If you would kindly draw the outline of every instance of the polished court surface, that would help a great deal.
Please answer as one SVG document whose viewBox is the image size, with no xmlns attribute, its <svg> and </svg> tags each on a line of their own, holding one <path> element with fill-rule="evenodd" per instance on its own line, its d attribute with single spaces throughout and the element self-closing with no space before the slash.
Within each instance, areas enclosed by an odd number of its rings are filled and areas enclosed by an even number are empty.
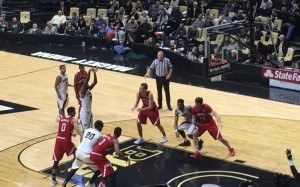
<svg viewBox="0 0 300 187">
<path fill-rule="evenodd" d="M 0 78 L 1 87 L 0 98 L 0 159 L 1 163 L 0 186 L 50 186 L 50 178 L 47 171 L 52 165 L 52 154 L 57 126 L 55 119 L 57 112 L 54 87 L 55 78 L 59 71 L 58 66 L 65 63 L 36 57 L 24 56 L 41 50 L 57 54 L 72 55 L 80 59 L 91 57 L 95 60 L 121 64 L 134 69 L 125 73 L 102 69 L 98 73 L 98 84 L 93 91 L 93 109 L 94 119 L 100 119 L 105 122 L 104 133 L 111 133 L 114 127 L 119 126 L 123 128 L 122 147 L 129 155 L 147 158 L 143 160 L 135 158 L 137 162 L 129 166 L 111 155 L 110 157 L 118 172 L 118 186 L 138 186 L 163 183 L 168 183 L 172 186 L 200 186 L 204 184 L 217 184 L 221 186 L 238 186 L 239 182 L 245 180 L 252 180 L 265 187 L 273 186 L 273 172 L 278 172 L 291 175 L 285 154 L 285 148 L 291 148 L 296 166 L 300 165 L 299 130 L 299 105 L 270 100 L 270 89 L 253 85 L 247 86 L 225 81 L 217 83 L 211 83 L 187 72 L 176 70 L 172 78 L 171 89 L 172 107 L 176 108 L 176 99 L 181 98 L 185 99 L 186 103 L 192 105 L 195 97 L 200 96 L 220 114 L 223 122 L 222 134 L 236 150 L 236 157 L 230 157 L 227 149 L 219 142 L 213 140 L 206 132 L 203 136 L 204 144 L 202 151 L 204 156 L 198 160 L 188 158 L 188 154 L 193 151 L 193 147 L 182 148 L 177 145 L 183 140 L 175 137 L 173 126 L 173 113 L 164 108 L 160 112 L 162 123 L 166 130 L 169 141 L 164 145 L 158 145 L 161 136 L 156 128 L 149 124 L 144 127 L 144 136 L 147 142 L 139 147 L 133 145 L 132 140 L 137 137 L 135 121 L 137 113 L 131 113 L 130 109 L 133 105 L 140 83 L 147 82 L 156 99 L 155 79 L 141 77 L 146 70 L 146 66 L 150 65 L 152 58 L 123 62 L 112 54 L 103 54 L 99 51 L 85 51 L 79 52 L 52 46 L 21 46 L 5 46 L 1 45 L 0 60 L 1 73 Z M 78 69 L 78 65 L 66 64 L 70 84 Z M 75 177 L 73 182 L 80 184 L 90 176 L 89 171 L 82 169 L 80 175 L 85 177 Z M 61 168 L 63 178 L 72 158 L 64 157 Z M 78 106 L 72 86 L 69 90 L 70 99 L 69 106 Z M 294 180 L 292 186 L 300 186 Z M 78 144 L 78 137 L 73 140 Z"/>
</svg>

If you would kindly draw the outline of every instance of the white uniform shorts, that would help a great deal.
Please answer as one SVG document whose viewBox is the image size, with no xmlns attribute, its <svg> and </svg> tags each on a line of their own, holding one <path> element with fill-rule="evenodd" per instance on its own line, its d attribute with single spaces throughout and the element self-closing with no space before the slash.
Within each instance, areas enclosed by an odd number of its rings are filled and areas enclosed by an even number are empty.
<svg viewBox="0 0 300 187">
<path fill-rule="evenodd" d="M 183 122 L 179 125 L 178 130 L 186 130 L 186 133 L 189 134 L 193 134 L 193 132 L 195 128 L 195 124 L 191 122 L 184 122 L 186 121 Z"/>
<path fill-rule="evenodd" d="M 76 169 L 80 168 L 83 164 L 85 164 L 91 169 L 94 171 L 95 171 L 99 170 L 96 164 L 90 160 L 90 154 L 83 152 L 79 150 L 76 150 L 75 157 L 75 159 L 72 164 L 72 169 Z"/>
<path fill-rule="evenodd" d="M 68 105 L 68 94 L 64 94 L 60 93 L 61 98 L 60 100 L 57 96 L 57 101 L 58 107 L 59 109 L 63 109 L 67 107 Z"/>
<path fill-rule="evenodd" d="M 93 127 L 93 117 L 92 112 L 90 112 L 80 111 L 80 113 L 79 117 L 82 131 L 83 132 L 87 129 Z"/>
</svg>

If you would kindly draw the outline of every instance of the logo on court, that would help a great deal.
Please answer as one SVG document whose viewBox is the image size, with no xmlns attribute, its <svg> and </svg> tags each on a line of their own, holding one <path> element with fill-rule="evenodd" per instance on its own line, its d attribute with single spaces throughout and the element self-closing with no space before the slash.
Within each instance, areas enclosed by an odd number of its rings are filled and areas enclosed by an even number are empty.
<svg viewBox="0 0 300 187">
<path fill-rule="evenodd" d="M 0 100 L 0 115 L 2 114 L 6 114 L 18 112 L 30 111 L 31 110 L 36 110 L 36 108 L 31 107 L 23 105 L 10 102 L 6 101 Z"/>
</svg>

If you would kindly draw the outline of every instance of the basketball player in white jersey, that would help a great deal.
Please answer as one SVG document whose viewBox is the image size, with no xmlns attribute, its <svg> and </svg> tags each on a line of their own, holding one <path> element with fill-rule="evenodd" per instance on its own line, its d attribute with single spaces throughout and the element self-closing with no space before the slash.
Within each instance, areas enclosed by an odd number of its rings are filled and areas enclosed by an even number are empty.
<svg viewBox="0 0 300 187">
<path fill-rule="evenodd" d="M 97 77 L 96 73 L 98 70 L 97 68 L 93 68 L 89 70 L 88 73 L 86 80 L 83 81 L 83 85 L 80 92 L 80 97 L 82 105 L 80 111 L 79 120 L 80 118 L 80 123 L 82 127 L 82 132 L 91 127 L 92 127 L 93 122 L 93 118 L 91 109 L 92 105 L 92 95 L 91 91 L 97 83 Z M 94 79 L 92 84 L 90 86 L 88 83 L 90 79 L 91 73 L 92 71 L 94 74 Z"/>
<path fill-rule="evenodd" d="M 69 84 L 68 83 L 68 77 L 66 73 L 66 66 L 64 65 L 60 65 L 59 68 L 61 72 L 60 73 L 56 78 L 55 85 L 54 85 L 57 96 L 57 101 L 59 112 L 59 113 L 57 117 L 58 122 L 61 116 L 65 116 L 65 108 L 67 107 L 68 103 L 68 86 L 73 86 Z"/>
<path fill-rule="evenodd" d="M 96 186 L 92 183 L 94 183 L 95 179 L 99 176 L 100 172 L 96 164 L 90 160 L 90 154 L 92 151 L 95 145 L 99 142 L 102 137 L 101 132 L 103 128 L 103 123 L 101 120 L 97 120 L 94 124 L 95 128 L 89 128 L 85 130 L 82 140 L 76 151 L 75 155 L 75 159 L 72 164 L 71 170 L 62 185 L 62 187 L 66 187 L 67 183 L 71 180 L 72 177 L 80 167 L 84 164 L 86 164 L 89 168 L 95 172 L 91 179 L 84 185 L 87 187 Z"/>
<path fill-rule="evenodd" d="M 184 139 L 184 142 L 179 144 L 179 146 L 190 146 L 191 144 L 189 140 L 187 138 L 184 131 L 185 129 L 188 137 L 192 139 L 193 139 L 193 132 L 195 128 L 196 128 L 194 123 L 192 121 L 192 107 L 189 105 L 184 105 L 184 100 L 182 99 L 178 99 L 177 102 L 177 108 L 175 111 L 175 116 L 174 127 L 177 139 L 178 138 L 180 134 Z M 184 121 L 178 126 L 178 122 L 179 116 L 180 116 L 184 117 Z"/>
</svg>

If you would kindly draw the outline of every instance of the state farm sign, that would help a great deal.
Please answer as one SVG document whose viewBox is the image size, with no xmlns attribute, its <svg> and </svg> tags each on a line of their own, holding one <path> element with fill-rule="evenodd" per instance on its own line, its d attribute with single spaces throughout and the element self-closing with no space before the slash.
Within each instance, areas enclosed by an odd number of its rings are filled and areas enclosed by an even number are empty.
<svg viewBox="0 0 300 187">
<path fill-rule="evenodd" d="M 265 67 L 263 67 L 262 70 L 262 77 L 264 78 L 277 80 L 281 81 L 294 83 L 299 84 L 300 84 L 300 72 L 289 70 L 280 69 Z"/>
</svg>

